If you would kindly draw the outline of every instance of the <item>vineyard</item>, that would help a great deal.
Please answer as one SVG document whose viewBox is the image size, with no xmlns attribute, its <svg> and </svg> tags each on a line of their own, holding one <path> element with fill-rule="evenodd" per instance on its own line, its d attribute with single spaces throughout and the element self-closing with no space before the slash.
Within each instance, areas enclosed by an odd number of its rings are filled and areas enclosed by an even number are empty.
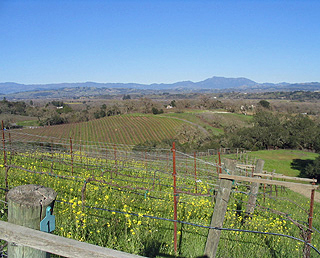
<svg viewBox="0 0 320 258">
<path fill-rule="evenodd" d="M 142 143 L 148 140 L 160 141 L 164 139 L 172 138 L 175 136 L 176 128 L 185 122 L 179 120 L 163 117 L 147 115 L 135 115 L 127 115 L 108 117 L 81 123 L 71 124 L 67 124 L 29 129 L 23 129 L 23 132 L 37 135 L 54 137 L 60 139 L 72 137 L 74 139 L 85 143 L 90 141 L 99 142 L 130 144 Z"/>
<path fill-rule="evenodd" d="M 58 135 L 51 137 L 18 131 L 5 132 L 0 161 L 1 172 L 0 191 L 1 220 L 7 220 L 7 205 L 5 197 L 7 191 L 18 185 L 31 184 L 39 184 L 53 189 L 59 194 L 53 210 L 56 216 L 56 227 L 55 234 L 127 252 L 150 257 L 197 257 L 203 255 L 220 184 L 219 174 L 249 176 L 253 174 L 255 160 L 247 161 L 247 165 L 239 164 L 233 172 L 221 163 L 217 154 L 202 158 L 196 153 L 190 155 L 171 149 L 160 149 L 133 151 L 130 145 L 96 142 L 88 135 L 95 135 L 87 122 L 88 134 L 78 141 L 62 133 L 64 127 L 53 127 Z M 246 217 L 246 209 L 250 195 L 250 183 L 233 180 L 232 186 L 223 225 L 217 253 L 217 257 L 302 257 L 306 247 L 310 200 L 283 187 L 266 186 L 259 189 L 253 215 Z M 320 216 L 315 212 L 313 219 L 311 258 L 320 253 L 317 249 L 320 244 Z M 314 205 L 316 212 L 320 207 L 319 203 Z M 72 135 L 76 135 L 78 129 L 74 129 Z"/>
</svg>

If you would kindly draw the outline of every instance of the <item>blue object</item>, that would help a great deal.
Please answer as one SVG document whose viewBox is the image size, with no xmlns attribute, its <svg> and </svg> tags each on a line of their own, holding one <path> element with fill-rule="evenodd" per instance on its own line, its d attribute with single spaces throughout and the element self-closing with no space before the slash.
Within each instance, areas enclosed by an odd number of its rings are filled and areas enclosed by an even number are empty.
<svg viewBox="0 0 320 258">
<path fill-rule="evenodd" d="M 40 222 L 40 231 L 46 232 L 50 233 L 51 232 L 55 229 L 55 217 L 56 216 L 52 215 L 51 207 L 49 205 L 46 209 L 46 215 L 44 219 Z"/>
</svg>

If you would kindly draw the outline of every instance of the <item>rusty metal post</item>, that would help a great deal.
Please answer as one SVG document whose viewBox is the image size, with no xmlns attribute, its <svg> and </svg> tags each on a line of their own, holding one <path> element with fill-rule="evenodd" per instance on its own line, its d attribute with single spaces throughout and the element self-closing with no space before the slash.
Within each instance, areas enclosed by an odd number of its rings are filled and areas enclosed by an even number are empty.
<svg viewBox="0 0 320 258">
<path fill-rule="evenodd" d="M 176 180 L 176 155 L 175 142 L 173 142 L 172 153 L 173 151 L 173 182 L 174 200 L 174 218 L 175 222 L 174 223 L 174 249 L 176 256 L 177 254 L 177 221 L 176 223 L 177 217 L 177 197 Z"/>
<path fill-rule="evenodd" d="M 216 168 L 217 172 L 218 175 L 219 173 L 219 168 L 217 158 L 215 161 L 216 165 L 217 164 Z"/>
<path fill-rule="evenodd" d="M 147 172 L 148 168 L 148 164 L 147 151 L 145 151 L 145 164 L 146 178 L 148 175 L 148 170 Z"/>
<path fill-rule="evenodd" d="M 264 184 L 263 193 L 263 202 L 265 203 L 266 187 L 266 184 Z"/>
<path fill-rule="evenodd" d="M 4 129 L 5 131 L 3 119 L 2 121 L 2 132 L 3 148 L 4 163 L 4 167 L 8 166 L 7 165 L 7 161 L 6 148 L 5 140 L 5 136 Z"/>
<path fill-rule="evenodd" d="M 70 136 L 70 148 L 71 162 L 71 170 L 72 176 L 74 172 L 73 161 L 73 150 L 72 139 Z"/>
<path fill-rule="evenodd" d="M 53 159 L 53 140 L 51 140 L 51 146 L 50 144 L 51 154 L 51 159 Z"/>
<path fill-rule="evenodd" d="M 195 184 L 195 193 L 197 193 L 197 171 L 196 156 L 196 152 L 194 152 L 194 170 Z"/>
<path fill-rule="evenodd" d="M 9 147 L 10 153 L 10 162 L 12 159 L 13 154 L 14 156 L 14 152 L 12 148 L 11 134 L 10 131 L 8 135 L 9 137 L 9 141 L 10 149 Z"/>
<path fill-rule="evenodd" d="M 117 151 L 115 143 L 114 146 L 114 156 L 115 162 L 116 176 L 118 172 L 117 154 Z"/>
<path fill-rule="evenodd" d="M 221 162 L 221 157 L 220 152 L 218 152 L 219 164 L 219 173 L 221 174 L 222 173 Z"/>
<path fill-rule="evenodd" d="M 168 173 L 169 165 L 169 152 L 167 152 L 167 171 Z"/>
<path fill-rule="evenodd" d="M 313 213 L 314 207 L 314 203 L 315 189 L 312 189 L 311 192 L 310 206 L 308 222 L 309 226 L 309 229 L 307 237 L 307 243 L 311 244 L 312 232 Z M 310 258 L 310 247 L 309 245 L 305 245 L 304 256 L 304 257 L 309 258 Z M 315 185 L 315 182 L 313 182 L 312 185 Z"/>
<path fill-rule="evenodd" d="M 186 172 L 187 175 L 188 173 L 188 157 L 186 154 L 185 158 Z"/>
<path fill-rule="evenodd" d="M 4 129 L 5 131 L 3 119 L 2 121 L 2 132 L 3 148 L 3 159 L 4 159 L 3 163 L 5 171 L 5 187 L 6 191 L 5 195 L 7 196 L 7 193 L 9 189 L 8 186 L 8 173 L 7 160 L 6 147 L 5 140 L 5 136 Z"/>
</svg>

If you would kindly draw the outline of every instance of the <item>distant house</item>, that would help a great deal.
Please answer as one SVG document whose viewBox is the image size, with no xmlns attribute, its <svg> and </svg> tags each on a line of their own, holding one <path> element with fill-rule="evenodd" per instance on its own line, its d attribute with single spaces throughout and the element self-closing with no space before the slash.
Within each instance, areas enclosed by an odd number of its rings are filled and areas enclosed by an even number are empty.
<svg viewBox="0 0 320 258">
<path fill-rule="evenodd" d="M 172 109 L 173 107 L 171 105 L 167 105 L 166 108 L 167 109 Z"/>
<path fill-rule="evenodd" d="M 59 106 L 57 107 L 55 108 L 57 109 L 63 109 L 63 106 Z"/>
</svg>

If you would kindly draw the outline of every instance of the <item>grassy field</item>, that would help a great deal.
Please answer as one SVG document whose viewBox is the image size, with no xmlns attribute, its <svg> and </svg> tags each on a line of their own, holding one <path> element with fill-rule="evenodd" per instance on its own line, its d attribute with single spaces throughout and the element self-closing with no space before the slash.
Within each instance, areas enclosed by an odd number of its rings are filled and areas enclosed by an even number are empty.
<svg viewBox="0 0 320 258">
<path fill-rule="evenodd" d="M 152 257 L 175 257 L 173 242 L 173 222 L 156 219 L 157 218 L 173 219 L 172 162 L 168 163 L 166 153 L 153 153 L 153 160 L 149 157 L 149 163 L 141 155 L 126 153 L 121 161 L 119 155 L 117 160 L 110 158 L 89 157 L 75 152 L 72 160 L 69 152 L 48 153 L 25 149 L 19 146 L 21 152 L 17 152 L 13 155 L 8 155 L 8 163 L 17 165 L 9 171 L 9 188 L 19 185 L 36 183 L 53 188 L 58 194 L 58 200 L 55 205 L 56 225 L 55 234 L 131 253 Z M 224 224 L 224 228 L 241 229 L 284 234 L 301 238 L 300 231 L 287 217 L 303 222 L 307 222 L 308 199 L 289 190 L 278 190 L 278 197 L 259 195 L 254 216 L 250 219 L 244 219 L 244 212 L 248 198 L 246 184 L 233 184 Z M 303 243 L 284 237 L 231 231 L 222 231 L 217 257 L 302 257 Z M 198 162 L 198 193 L 212 193 L 212 195 L 197 196 L 179 193 L 178 220 L 201 225 L 209 225 L 215 204 L 213 194 L 217 189 L 215 178 L 209 178 L 207 164 Z M 208 229 L 185 224 L 178 224 L 178 257 L 198 257 L 203 255 Z M 182 156 L 178 161 L 178 170 L 177 185 L 179 189 L 193 191 L 195 180 L 192 175 L 193 159 L 187 160 L 188 156 Z M 5 203 L 0 202 L 1 210 L 0 219 L 7 220 Z M 314 232 L 312 242 L 316 246 L 320 245 L 319 233 Z M 318 229 L 320 225 L 319 213 L 314 213 L 314 227 Z M 4 178 L 5 169 L 1 164 L 0 169 L 1 178 Z M 190 166 L 191 171 L 185 171 L 187 161 Z M 0 180 L 1 189 L 5 188 L 4 180 Z M 0 199 L 4 200 L 4 191 L 0 191 Z M 273 210 L 284 212 L 284 216 L 273 212 Z M 81 199 L 85 183 L 85 199 Z M 74 166 L 73 175 L 71 171 L 71 159 Z M 216 174 L 214 166 L 209 174 Z M 315 204 L 315 211 L 320 208 L 320 204 Z M 94 178 L 95 181 L 88 182 L 88 178 Z M 312 256 L 317 254 L 312 250 Z"/>
<path fill-rule="evenodd" d="M 259 159 L 263 159 L 265 162 L 264 169 L 270 172 L 274 170 L 277 173 L 289 176 L 299 176 L 301 166 L 308 162 L 313 160 L 320 155 L 314 153 L 297 150 L 262 150 L 258 151 L 248 152 L 248 156 L 251 160 L 254 158 Z M 236 155 L 227 155 L 228 157 L 235 158 Z"/>
<path fill-rule="evenodd" d="M 33 119 L 31 120 L 26 120 L 18 122 L 16 123 L 20 126 L 26 127 L 31 126 L 37 126 L 39 125 L 38 120 L 39 119 Z"/>
<path fill-rule="evenodd" d="M 19 145 L 12 156 L 8 154 L 8 163 L 16 166 L 9 169 L 9 187 L 27 184 L 39 184 L 53 188 L 58 194 L 58 200 L 55 205 L 56 227 L 55 234 L 127 252 L 150 257 L 201 257 L 203 253 L 209 229 L 186 224 L 178 224 L 178 254 L 174 253 L 173 238 L 173 223 L 159 218 L 173 219 L 172 163 L 170 150 L 160 150 L 156 153 L 121 151 L 112 145 L 103 149 L 104 144 L 97 147 L 98 151 L 89 155 L 74 150 L 72 158 L 68 146 L 59 148 L 58 142 L 56 148 L 38 149 L 46 146 L 29 143 L 28 148 Z M 137 114 L 108 117 L 83 123 L 22 130 L 23 133 L 37 134 L 56 140 L 71 137 L 75 140 L 129 144 L 174 137 L 175 131 L 186 120 L 211 130 L 215 129 L 212 119 L 221 126 L 230 126 L 229 121 L 248 125 L 252 118 L 248 116 L 233 114 L 217 114 L 207 111 L 195 113 L 171 113 L 160 116 Z M 301 231 L 288 218 L 298 221 L 305 225 L 308 220 L 309 199 L 287 189 L 279 189 L 277 196 L 259 194 L 255 212 L 251 219 L 244 219 L 249 185 L 242 182 L 233 185 L 223 227 L 228 228 L 277 233 L 293 236 L 301 239 Z M 205 226 L 209 226 L 215 203 L 214 194 L 219 190 L 216 178 L 216 168 L 201 161 L 197 164 L 197 177 L 194 176 L 194 161 L 192 156 L 183 155 L 177 163 L 177 185 L 181 192 L 178 196 L 178 220 Z M 217 257 L 302 257 L 303 243 L 284 237 L 233 231 L 222 231 Z M 265 160 L 264 169 L 291 176 L 299 176 L 299 165 L 316 158 L 317 154 L 306 152 L 289 150 L 248 152 L 248 160 L 259 158 Z M 0 189 L 5 189 L 5 169 L 0 155 Z M 0 220 L 7 220 L 7 208 L 4 202 L 0 202 Z M 311 241 L 316 247 L 320 246 L 320 233 L 314 231 Z M 320 213 L 314 212 L 314 228 L 320 229 Z M 315 211 L 320 210 L 320 203 L 315 203 Z M 0 191 L 0 200 L 4 200 L 4 191 Z M 222 157 L 235 158 L 235 155 L 223 155 Z M 311 251 L 312 257 L 316 255 L 315 251 Z M 193 195 L 197 192 L 205 195 Z M 205 158 L 212 160 L 212 156 Z"/>
<path fill-rule="evenodd" d="M 11 123 L 15 123 L 21 126 L 33 126 L 38 125 L 38 119 L 35 117 L 26 116 L 10 114 L 2 114 L 4 113 L 0 114 L 0 122 L 1 120 L 6 121 L 10 121 Z"/>
</svg>

